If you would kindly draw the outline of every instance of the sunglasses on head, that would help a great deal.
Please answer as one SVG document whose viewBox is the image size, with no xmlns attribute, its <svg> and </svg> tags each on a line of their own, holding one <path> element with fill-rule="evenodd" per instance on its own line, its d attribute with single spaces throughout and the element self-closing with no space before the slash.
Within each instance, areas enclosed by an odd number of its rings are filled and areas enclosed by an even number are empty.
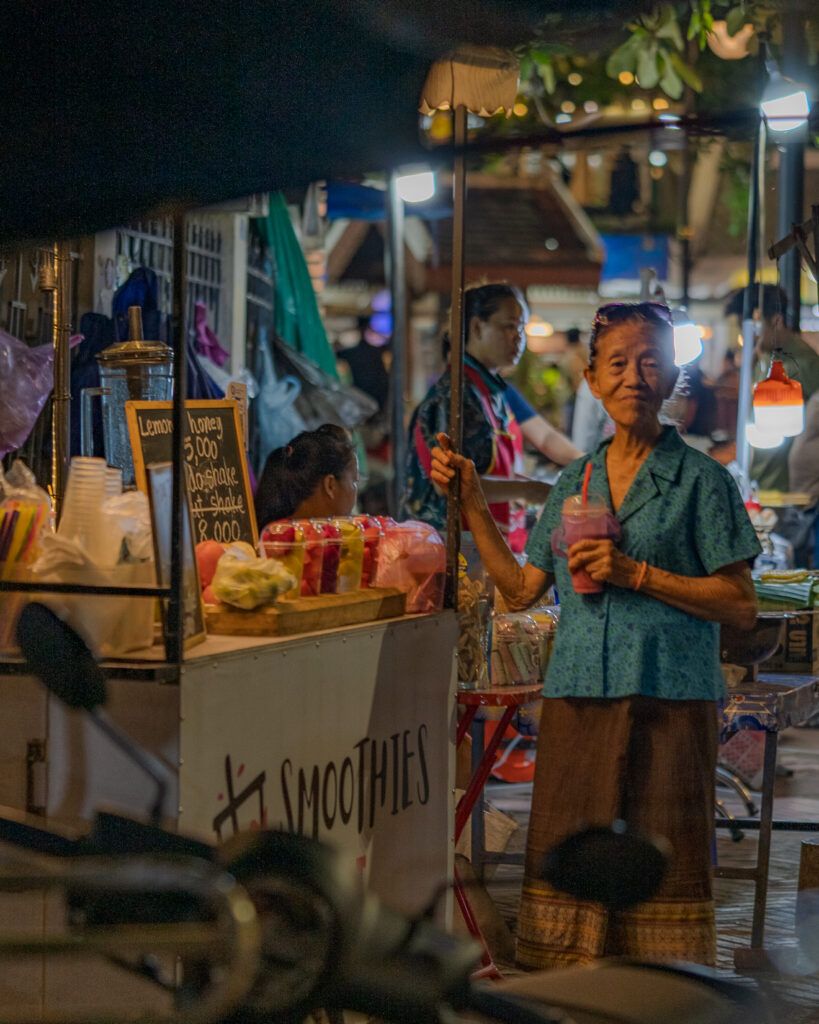
<svg viewBox="0 0 819 1024">
<path fill-rule="evenodd" d="M 600 307 L 597 311 L 594 318 L 594 325 L 597 326 L 631 318 L 637 315 L 656 319 L 672 325 L 672 315 L 670 309 L 665 303 L 653 301 L 645 301 L 637 303 L 628 303 L 620 302 L 610 303 Z"/>
</svg>

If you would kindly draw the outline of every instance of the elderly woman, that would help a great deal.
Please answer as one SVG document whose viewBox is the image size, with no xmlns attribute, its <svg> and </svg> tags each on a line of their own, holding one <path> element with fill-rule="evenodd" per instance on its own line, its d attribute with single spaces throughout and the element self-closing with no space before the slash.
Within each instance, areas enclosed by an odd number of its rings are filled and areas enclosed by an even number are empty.
<svg viewBox="0 0 819 1024">
<path fill-rule="evenodd" d="M 544 967 L 591 960 L 606 955 L 714 963 L 716 949 L 711 880 L 714 777 L 718 727 L 717 702 L 722 697 L 718 622 L 748 630 L 755 623 L 756 603 L 747 562 L 761 550 L 733 479 L 719 464 L 685 445 L 673 428 L 661 426 L 657 414 L 677 381 L 669 309 L 654 303 L 604 305 L 594 317 L 586 381 L 615 424 L 614 436 L 564 470 L 527 545 L 528 563 L 522 568 L 510 553 L 488 511 L 473 463 L 452 451 L 444 434 L 433 452 L 432 478 L 443 491 L 460 472 L 464 512 L 487 567 L 511 609 L 527 609 L 556 582 L 561 604 L 561 620 L 546 677 L 518 935 L 518 960 L 523 967 Z M 671 842 L 674 859 L 657 897 L 630 911 L 609 915 L 599 905 L 578 902 L 551 889 L 540 877 L 543 856 L 555 843 L 585 824 L 609 824 L 616 819 Z M 550 541 L 566 498 L 579 492 L 589 461 L 591 490 L 606 501 L 620 524 L 620 539 L 583 539 L 571 545 L 566 559 L 554 557 Z M 570 574 L 583 570 L 603 587 L 598 594 L 575 593 Z"/>
</svg>

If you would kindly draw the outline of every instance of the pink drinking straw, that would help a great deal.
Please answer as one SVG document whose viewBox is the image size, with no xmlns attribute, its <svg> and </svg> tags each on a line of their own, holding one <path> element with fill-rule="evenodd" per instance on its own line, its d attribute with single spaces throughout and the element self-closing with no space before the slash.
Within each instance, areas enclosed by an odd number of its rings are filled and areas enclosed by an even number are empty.
<svg viewBox="0 0 819 1024">
<path fill-rule="evenodd" d="M 586 465 L 584 475 L 581 494 L 582 496 L 582 503 L 584 506 L 588 504 L 588 493 L 592 469 L 592 464 L 590 460 Z"/>
</svg>

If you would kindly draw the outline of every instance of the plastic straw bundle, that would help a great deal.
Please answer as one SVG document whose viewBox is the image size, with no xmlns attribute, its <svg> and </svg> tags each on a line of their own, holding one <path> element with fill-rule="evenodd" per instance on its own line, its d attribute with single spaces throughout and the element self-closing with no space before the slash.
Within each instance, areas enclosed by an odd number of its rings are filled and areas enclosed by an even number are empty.
<svg viewBox="0 0 819 1024">
<path fill-rule="evenodd" d="M 31 563 L 36 555 L 39 537 L 48 517 L 48 508 L 44 505 L 11 499 L 0 505 L 0 577 L 4 580 L 12 579 L 22 567 Z M 0 648 L 7 650 L 14 647 L 14 631 L 19 613 L 25 601 L 25 594 L 6 593 L 1 596 L 2 612 L 0 616 Z"/>
</svg>

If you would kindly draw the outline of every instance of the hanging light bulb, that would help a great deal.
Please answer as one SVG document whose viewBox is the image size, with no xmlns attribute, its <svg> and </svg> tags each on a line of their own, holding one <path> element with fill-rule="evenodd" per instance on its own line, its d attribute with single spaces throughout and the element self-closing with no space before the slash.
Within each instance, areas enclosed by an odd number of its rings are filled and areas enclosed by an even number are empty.
<svg viewBox="0 0 819 1024">
<path fill-rule="evenodd" d="M 746 427 L 746 439 L 751 447 L 765 450 L 777 448 L 784 442 L 784 436 L 780 434 L 763 433 L 755 423 L 749 423 Z"/>
<path fill-rule="evenodd" d="M 807 122 L 810 112 L 810 103 L 805 87 L 783 76 L 773 60 L 767 60 L 766 65 L 769 76 L 769 81 L 764 91 L 760 105 L 761 111 L 766 120 L 769 131 L 774 134 L 783 135 L 803 127 Z"/>
<path fill-rule="evenodd" d="M 434 171 L 426 167 L 407 170 L 397 176 L 396 183 L 398 194 L 404 202 L 410 204 L 426 202 L 434 196 L 436 185 Z"/>
<path fill-rule="evenodd" d="M 681 367 L 696 360 L 702 354 L 703 348 L 700 328 L 692 322 L 686 310 L 681 307 L 672 312 L 675 358 L 675 366 Z"/>
<path fill-rule="evenodd" d="M 802 387 L 799 382 L 788 377 L 781 359 L 775 350 L 768 376 L 754 387 L 753 404 L 755 423 L 760 432 L 764 434 L 788 437 L 798 435 L 804 428 L 804 407 Z"/>
</svg>

